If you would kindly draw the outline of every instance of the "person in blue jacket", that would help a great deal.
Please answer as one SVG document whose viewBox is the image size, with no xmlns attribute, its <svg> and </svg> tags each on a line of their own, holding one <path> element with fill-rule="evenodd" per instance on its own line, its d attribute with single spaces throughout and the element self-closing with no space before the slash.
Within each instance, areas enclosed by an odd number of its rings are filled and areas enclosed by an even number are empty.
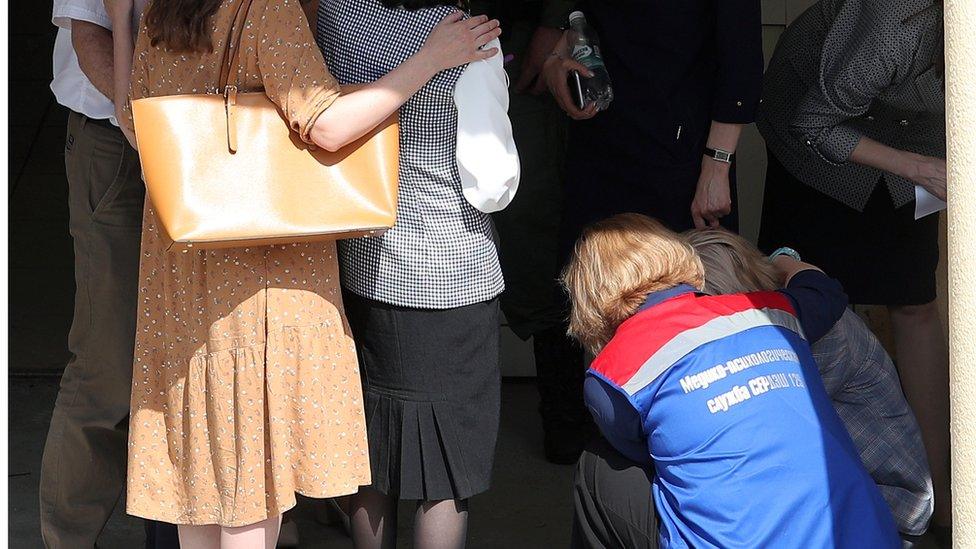
<svg viewBox="0 0 976 549">
<path fill-rule="evenodd" d="M 586 402 L 603 436 L 627 460 L 652 470 L 651 496 L 660 521 L 643 523 L 659 532 L 643 531 L 645 546 L 706 548 L 801 547 L 898 548 L 901 544 L 892 515 L 827 396 L 808 343 L 824 335 L 842 315 L 848 302 L 840 284 L 815 267 L 784 256 L 775 261 L 784 276 L 785 290 L 714 296 L 701 295 L 705 270 L 691 245 L 656 221 L 638 214 L 621 214 L 596 223 L 584 231 L 563 277 L 572 301 L 570 333 L 597 356 L 587 373 L 584 389 Z M 588 513 L 577 504 L 576 545 L 595 547 L 629 545 L 614 522 L 614 513 Z M 590 493 L 590 502 L 599 508 L 599 498 L 612 499 L 613 494 Z"/>
</svg>

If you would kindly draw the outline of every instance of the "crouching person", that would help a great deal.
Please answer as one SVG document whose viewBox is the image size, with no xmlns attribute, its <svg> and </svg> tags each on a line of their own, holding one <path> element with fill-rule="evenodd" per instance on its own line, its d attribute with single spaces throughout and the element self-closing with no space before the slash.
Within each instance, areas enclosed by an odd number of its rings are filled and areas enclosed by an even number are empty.
<svg viewBox="0 0 976 549">
<path fill-rule="evenodd" d="M 597 547 L 806 547 L 895 548 L 901 546 L 890 510 L 860 461 L 857 450 L 828 398 L 807 342 L 825 334 L 843 314 L 847 299 L 839 285 L 814 267 L 786 257 L 777 259 L 786 290 L 717 296 L 700 294 L 704 281 L 703 265 L 689 244 L 654 220 L 635 214 L 624 214 L 599 222 L 583 232 L 564 277 L 573 303 L 569 330 L 597 356 L 588 371 L 583 391 L 596 423 L 615 452 L 612 463 L 599 467 L 600 476 L 587 475 L 600 454 L 583 455 L 576 490 L 575 545 Z M 639 480 L 637 468 L 651 479 L 650 494 L 660 522 L 655 525 L 654 508 L 627 507 L 629 487 L 605 478 L 620 474 Z"/>
<path fill-rule="evenodd" d="M 823 383 L 836 411 L 850 434 L 866 469 L 874 480 L 893 513 L 899 531 L 906 536 L 918 536 L 925 532 L 933 511 L 933 485 L 919 426 L 904 396 L 895 366 L 881 344 L 856 313 L 848 309 L 827 334 L 811 346 Z M 683 234 L 702 260 L 705 274 L 704 292 L 713 295 L 739 293 L 778 289 L 780 284 L 779 272 L 770 260 L 741 236 L 724 230 L 696 229 Z M 787 248 L 786 253 L 797 254 Z"/>
</svg>

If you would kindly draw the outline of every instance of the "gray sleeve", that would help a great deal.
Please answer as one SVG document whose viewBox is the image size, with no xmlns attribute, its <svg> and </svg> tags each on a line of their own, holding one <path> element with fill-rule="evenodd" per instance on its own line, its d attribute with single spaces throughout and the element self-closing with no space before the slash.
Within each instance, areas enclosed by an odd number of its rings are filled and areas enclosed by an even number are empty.
<svg viewBox="0 0 976 549">
<path fill-rule="evenodd" d="M 827 33 L 823 46 L 817 82 L 809 88 L 793 116 L 790 125 L 795 136 L 829 163 L 838 164 L 847 163 L 862 135 L 849 124 L 848 120 L 865 115 L 873 101 L 882 91 L 900 78 L 904 78 L 906 70 L 910 67 L 917 41 L 892 11 L 877 0 L 850 0 L 842 4 Z"/>
</svg>

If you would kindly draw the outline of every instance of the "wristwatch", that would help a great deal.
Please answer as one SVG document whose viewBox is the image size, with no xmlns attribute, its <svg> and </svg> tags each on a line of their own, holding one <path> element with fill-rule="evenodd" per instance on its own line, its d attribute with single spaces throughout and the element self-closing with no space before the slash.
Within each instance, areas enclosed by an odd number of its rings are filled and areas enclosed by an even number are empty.
<svg viewBox="0 0 976 549">
<path fill-rule="evenodd" d="M 719 162 L 730 163 L 734 160 L 735 153 L 721 149 L 713 149 L 705 146 L 704 151 L 704 155 L 707 157 Z"/>
<path fill-rule="evenodd" d="M 770 261 L 774 260 L 777 256 L 783 255 L 787 256 L 797 261 L 802 261 L 799 253 L 795 249 L 788 247 L 781 247 L 772 252 L 769 256 Z"/>
</svg>

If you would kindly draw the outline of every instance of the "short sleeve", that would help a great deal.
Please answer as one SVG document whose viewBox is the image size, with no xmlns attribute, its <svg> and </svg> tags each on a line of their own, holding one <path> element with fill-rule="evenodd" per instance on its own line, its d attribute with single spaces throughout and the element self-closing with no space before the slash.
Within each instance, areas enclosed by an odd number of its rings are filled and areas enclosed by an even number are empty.
<svg viewBox="0 0 976 549">
<path fill-rule="evenodd" d="M 102 0 L 55 0 L 53 7 L 52 23 L 58 27 L 70 30 L 72 20 L 86 21 L 110 30 L 112 26 L 111 21 L 104 7 Z"/>
<path fill-rule="evenodd" d="M 268 0 L 257 39 L 257 66 L 268 97 L 280 108 L 293 130 L 297 132 L 303 141 L 311 143 L 310 133 L 318 117 L 333 103 L 340 93 L 339 83 L 329 72 L 319 49 L 316 45 L 303 11 L 298 0 Z"/>
</svg>

